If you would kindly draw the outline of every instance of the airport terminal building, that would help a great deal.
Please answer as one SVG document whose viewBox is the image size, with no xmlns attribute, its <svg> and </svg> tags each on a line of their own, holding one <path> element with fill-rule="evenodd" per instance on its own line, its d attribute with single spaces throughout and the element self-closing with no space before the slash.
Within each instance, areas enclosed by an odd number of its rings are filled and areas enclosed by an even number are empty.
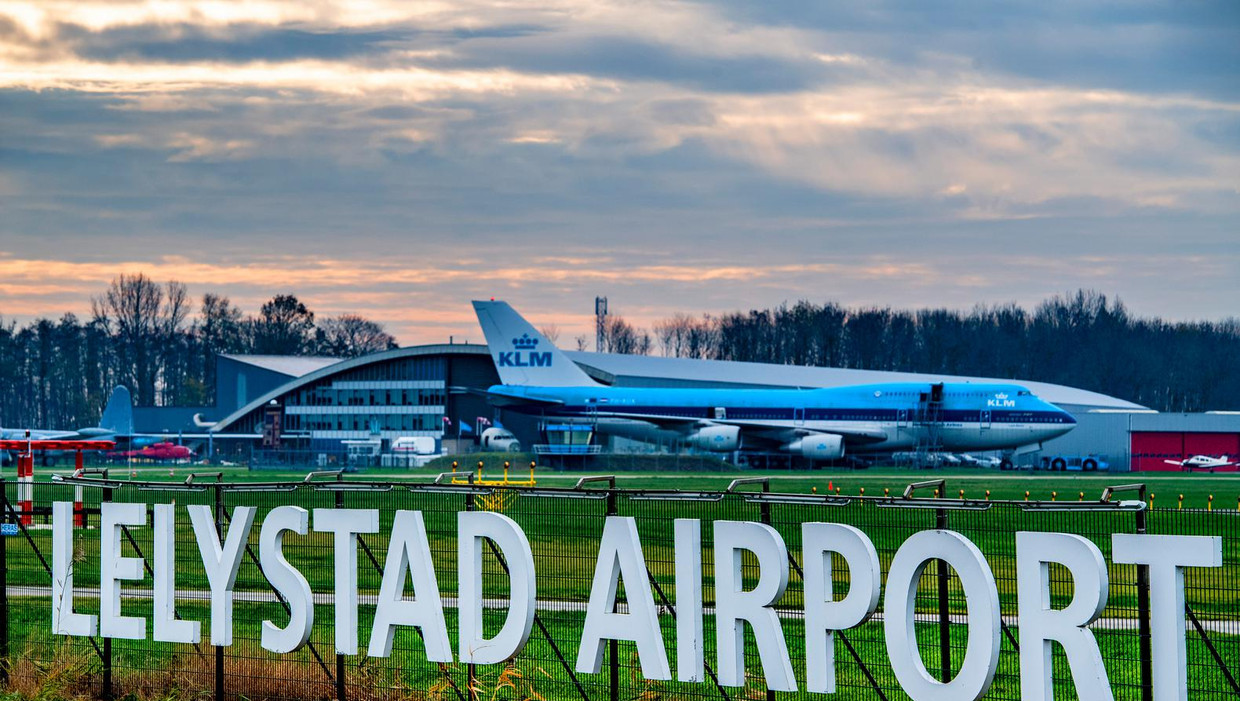
<svg viewBox="0 0 1240 701">
<path fill-rule="evenodd" d="M 134 415 L 138 432 L 193 433 L 209 422 L 214 439 L 210 448 L 218 456 L 244 460 L 256 450 L 302 451 L 335 462 L 353 448 L 384 452 L 397 438 L 418 437 L 434 440 L 438 452 L 461 453 L 473 451 L 478 435 L 488 426 L 500 424 L 511 430 L 526 449 L 546 454 L 617 450 L 634 451 L 678 450 L 680 446 L 655 446 L 595 434 L 490 406 L 480 391 L 500 382 L 486 346 L 475 344 L 435 344 L 396 349 L 347 360 L 270 356 L 221 356 L 217 372 L 216 407 L 137 409 Z M 1075 415 L 1078 428 L 1044 445 L 1042 453 L 1018 462 L 1035 463 L 1048 456 L 1095 456 L 1114 470 L 1176 469 L 1163 461 L 1199 454 L 1240 455 L 1240 413 L 1164 414 L 1118 398 L 1061 385 L 1017 380 L 1038 395 Z M 1014 380 L 985 378 L 568 351 L 567 355 L 595 380 L 617 386 L 646 387 L 816 388 L 887 382 L 985 382 Z"/>
</svg>

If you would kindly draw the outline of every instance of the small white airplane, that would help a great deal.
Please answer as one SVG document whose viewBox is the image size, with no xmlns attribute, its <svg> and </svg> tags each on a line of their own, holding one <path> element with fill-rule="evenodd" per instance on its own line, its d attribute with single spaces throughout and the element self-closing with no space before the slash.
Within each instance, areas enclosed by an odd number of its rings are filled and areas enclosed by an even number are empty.
<svg viewBox="0 0 1240 701">
<path fill-rule="evenodd" d="M 1218 458 L 1204 455 L 1196 455 L 1182 460 L 1165 460 L 1164 462 L 1171 465 L 1176 465 L 1186 470 L 1199 469 L 1212 469 L 1237 465 L 1240 464 L 1240 462 L 1229 461 L 1229 457 L 1225 454 Z"/>
</svg>

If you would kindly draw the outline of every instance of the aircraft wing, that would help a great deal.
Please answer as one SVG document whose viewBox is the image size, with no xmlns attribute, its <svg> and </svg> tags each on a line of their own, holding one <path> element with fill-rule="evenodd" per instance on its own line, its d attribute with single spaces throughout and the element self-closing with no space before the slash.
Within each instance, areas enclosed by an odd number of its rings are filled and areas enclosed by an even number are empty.
<svg viewBox="0 0 1240 701">
<path fill-rule="evenodd" d="M 683 431 L 689 431 L 696 428 L 714 425 L 738 426 L 743 432 L 774 441 L 786 441 L 805 436 L 826 434 L 843 436 L 847 443 L 868 443 L 881 442 L 887 438 L 886 433 L 880 429 L 833 427 L 827 431 L 801 427 L 793 427 L 769 421 L 753 420 L 704 419 L 670 415 L 657 415 L 633 413 L 618 411 L 599 411 L 596 415 L 600 418 L 615 418 L 645 421 L 667 429 Z"/>
<path fill-rule="evenodd" d="M 1163 461 L 1167 464 L 1183 467 L 1185 465 L 1185 461 L 1165 460 Z"/>
<path fill-rule="evenodd" d="M 549 407 L 560 406 L 564 404 L 563 400 L 555 397 L 535 395 L 526 393 L 505 391 L 502 387 L 483 390 L 473 388 L 452 386 L 449 390 L 453 393 L 465 393 L 478 395 L 486 398 L 489 404 L 499 407 L 514 406 L 540 406 Z"/>
<path fill-rule="evenodd" d="M 68 440 L 77 438 L 83 435 L 78 431 L 52 430 L 29 430 L 29 439 L 33 441 L 46 440 Z M 10 430 L 0 431 L 0 439 L 11 440 L 26 440 L 26 429 L 12 429 Z"/>
</svg>

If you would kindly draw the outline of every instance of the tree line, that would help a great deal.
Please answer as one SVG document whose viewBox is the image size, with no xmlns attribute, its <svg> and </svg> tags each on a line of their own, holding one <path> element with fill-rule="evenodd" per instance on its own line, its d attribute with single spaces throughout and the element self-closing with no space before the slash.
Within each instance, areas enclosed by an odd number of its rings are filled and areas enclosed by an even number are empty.
<svg viewBox="0 0 1240 701">
<path fill-rule="evenodd" d="M 1048 299 L 1030 311 L 1016 305 L 979 306 L 967 312 L 943 309 L 899 310 L 886 307 L 848 308 L 833 302 L 819 304 L 809 301 L 719 315 L 674 314 L 644 330 L 615 315 L 605 319 L 602 352 L 800 365 L 1008 378 L 1056 383 L 1104 393 L 1165 411 L 1240 410 L 1240 318 L 1213 322 L 1176 322 L 1132 316 L 1120 300 L 1085 290 Z M 193 303 L 181 282 L 157 283 L 141 273 L 117 277 L 92 303 L 89 319 L 67 313 L 58 320 L 42 318 L 21 327 L 0 317 L 0 428 L 28 426 L 66 428 L 94 425 L 113 386 L 129 386 L 138 406 L 202 406 L 214 403 L 215 359 L 220 354 L 322 355 L 345 358 L 397 347 L 395 339 L 378 323 L 354 314 L 319 318 L 293 295 L 277 295 L 262 305 L 257 314 L 247 315 L 226 297 L 209 292 Z M 577 348 L 586 349 L 587 338 L 579 337 Z"/>
<path fill-rule="evenodd" d="M 774 308 L 732 312 L 717 316 L 678 314 L 653 324 L 649 330 L 638 328 L 616 315 L 606 319 L 601 351 L 782 364 L 1007 378 L 1056 383 L 1111 395 L 1162 411 L 1240 410 L 1240 319 L 1232 318 L 1217 322 L 1174 322 L 1131 315 L 1121 301 L 1090 290 L 1049 298 L 1030 311 L 1016 305 L 980 306 L 966 312 L 943 309 L 899 310 L 886 307 L 848 308 L 832 302 L 821 304 L 803 301 Z"/>
<path fill-rule="evenodd" d="M 171 281 L 161 284 L 140 273 L 115 278 L 104 292 L 91 300 L 91 314 L 86 320 L 69 312 L 57 320 L 41 318 L 21 327 L 0 317 L 0 387 L 5 388 L 0 404 L 0 427 L 41 427 L 71 429 L 95 424 L 113 387 L 123 384 L 131 390 L 137 406 L 204 406 L 214 404 L 216 357 L 221 354 L 321 355 L 345 358 L 397 347 L 395 339 L 379 324 L 354 313 L 320 319 L 294 295 L 281 293 L 263 304 L 256 315 L 247 315 L 226 296 L 206 292 L 195 306 L 182 283 Z"/>
</svg>

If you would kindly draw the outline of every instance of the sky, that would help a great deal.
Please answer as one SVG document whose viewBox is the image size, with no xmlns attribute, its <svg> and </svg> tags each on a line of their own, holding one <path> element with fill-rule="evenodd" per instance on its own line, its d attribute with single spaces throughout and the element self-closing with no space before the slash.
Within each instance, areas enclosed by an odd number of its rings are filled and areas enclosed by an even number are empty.
<svg viewBox="0 0 1240 701">
<path fill-rule="evenodd" d="M 89 313 L 90 301 L 121 271 L 183 281 L 192 295 L 224 293 L 249 314 L 275 294 L 294 293 L 321 316 L 355 312 L 384 323 L 402 344 L 481 339 L 468 300 L 506 298 L 538 324 L 556 323 L 564 341 L 591 329 L 594 296 L 608 296 L 611 310 L 643 326 L 678 312 L 715 314 L 806 299 L 854 306 L 949 307 L 1015 302 L 1027 306 L 1082 286 L 1118 296 L 1137 314 L 1183 321 L 1240 315 L 1240 4 L 1233 1 L 1033 2 L 764 2 L 289 0 L 0 0 L 0 315 L 11 321 Z"/>
</svg>

